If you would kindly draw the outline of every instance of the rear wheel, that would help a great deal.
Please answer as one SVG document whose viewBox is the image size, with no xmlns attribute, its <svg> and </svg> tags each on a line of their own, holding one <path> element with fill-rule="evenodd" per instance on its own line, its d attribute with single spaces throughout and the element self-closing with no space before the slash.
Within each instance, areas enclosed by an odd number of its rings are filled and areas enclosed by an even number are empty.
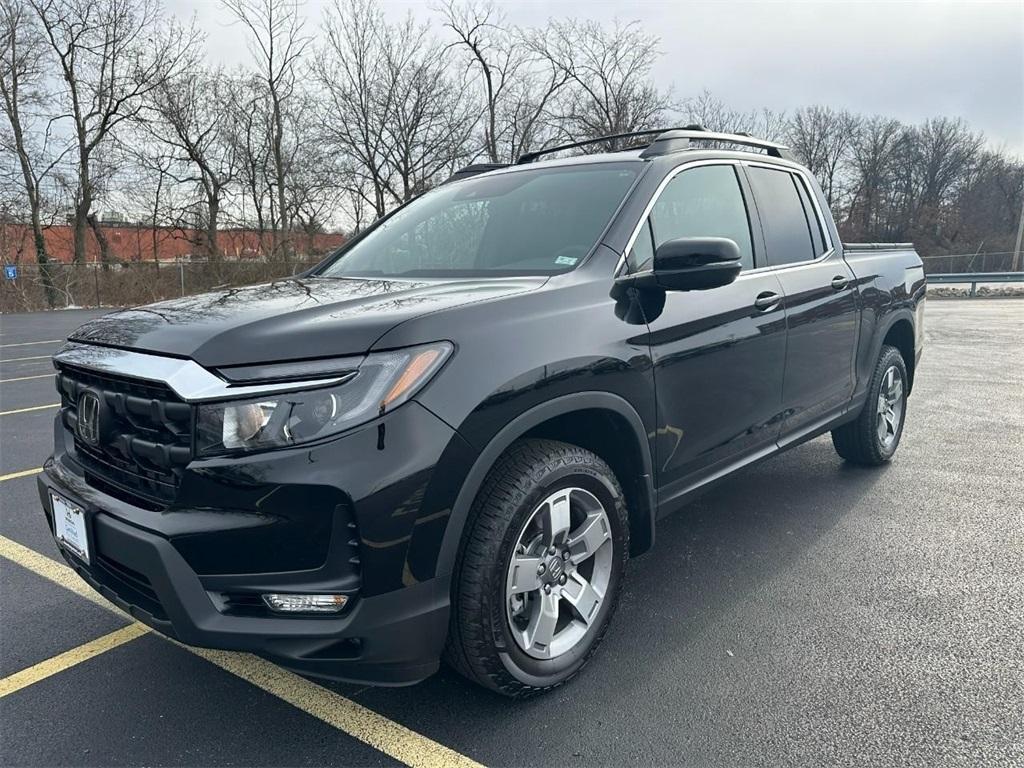
<svg viewBox="0 0 1024 768">
<path fill-rule="evenodd" d="M 596 649 L 608 625 L 618 597 L 628 551 L 628 519 L 621 488 L 610 468 L 597 455 L 576 446 L 548 440 L 525 440 L 515 444 L 495 465 L 476 499 L 454 581 L 452 620 L 446 657 L 463 675 L 508 696 L 526 697 L 560 685 L 578 673 Z"/>
<path fill-rule="evenodd" d="M 833 444 L 838 454 L 849 462 L 865 465 L 879 465 L 890 460 L 899 445 L 905 421 L 907 398 L 907 369 L 901 354 L 895 347 L 883 346 L 879 359 L 873 374 L 867 400 L 858 418 L 832 431 Z"/>
</svg>

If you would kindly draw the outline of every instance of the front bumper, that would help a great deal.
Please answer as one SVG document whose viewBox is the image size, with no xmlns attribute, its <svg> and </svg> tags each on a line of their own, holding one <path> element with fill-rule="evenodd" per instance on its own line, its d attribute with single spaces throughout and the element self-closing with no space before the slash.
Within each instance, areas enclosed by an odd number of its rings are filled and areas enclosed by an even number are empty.
<svg viewBox="0 0 1024 768">
<path fill-rule="evenodd" d="M 147 510 L 96 489 L 76 460 L 58 419 L 56 456 L 47 462 L 38 479 L 40 498 L 53 534 L 51 491 L 84 510 L 91 563 L 61 549 L 66 560 L 92 587 L 131 616 L 166 635 L 190 645 L 256 653 L 295 671 L 320 677 L 381 685 L 400 685 L 418 682 L 437 671 L 448 628 L 449 579 L 421 563 L 426 538 L 415 544 L 413 534 L 425 513 L 427 520 L 421 531 L 430 532 L 429 473 L 408 459 L 403 466 L 418 480 L 417 506 L 399 504 L 411 479 L 403 474 L 389 485 L 379 476 L 361 478 L 378 492 L 366 495 L 355 478 L 339 478 L 348 450 L 365 454 L 360 435 L 345 437 L 317 449 L 280 452 L 249 460 L 249 477 L 254 474 L 252 462 L 263 461 L 269 492 L 310 482 L 311 468 L 332 461 L 336 489 L 350 501 L 324 512 L 333 518 L 336 530 L 346 518 L 358 537 L 350 541 L 351 530 L 331 531 L 323 563 L 314 569 L 273 571 L 271 549 L 261 545 L 258 573 L 210 573 L 199 570 L 215 560 L 211 552 L 233 541 L 252 542 L 254 536 L 273 536 L 275 522 L 286 535 L 294 521 L 231 506 L 230 486 L 212 464 L 203 468 L 206 484 L 216 479 L 217 496 L 192 509 Z M 342 592 L 350 595 L 349 605 L 338 616 L 290 616 L 270 613 L 258 598 L 265 592 Z M 387 429 L 418 436 L 405 449 L 393 438 L 394 450 L 411 451 L 421 457 L 435 450 L 430 469 L 453 435 L 426 411 L 411 403 Z M 409 532 L 390 541 L 367 539 L 404 516 Z M 238 498 L 254 497 L 250 482 L 240 488 Z M 351 566 L 354 540 L 363 563 Z M 381 444 L 375 428 L 371 433 L 374 449 Z M 338 518 L 344 505 L 351 516 Z M 210 503 L 222 505 L 219 516 Z M 404 490 L 396 497 L 395 485 Z"/>
</svg>

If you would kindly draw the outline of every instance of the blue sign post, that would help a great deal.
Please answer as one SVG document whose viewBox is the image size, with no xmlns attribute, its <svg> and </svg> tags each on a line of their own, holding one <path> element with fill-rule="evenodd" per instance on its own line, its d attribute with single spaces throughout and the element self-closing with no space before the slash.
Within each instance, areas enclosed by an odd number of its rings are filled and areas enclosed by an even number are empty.
<svg viewBox="0 0 1024 768">
<path fill-rule="evenodd" d="M 18 277 L 18 269 L 16 265 L 4 265 L 4 275 L 7 280 L 16 280 Z"/>
</svg>

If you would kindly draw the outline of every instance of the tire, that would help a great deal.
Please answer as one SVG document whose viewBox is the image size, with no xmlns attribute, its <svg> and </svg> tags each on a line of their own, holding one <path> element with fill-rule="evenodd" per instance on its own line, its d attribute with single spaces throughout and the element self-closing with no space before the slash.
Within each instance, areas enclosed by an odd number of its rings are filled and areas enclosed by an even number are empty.
<svg viewBox="0 0 1024 768">
<path fill-rule="evenodd" d="M 866 402 L 856 419 L 833 430 L 832 439 L 837 453 L 848 462 L 868 466 L 877 466 L 888 462 L 898 448 L 906 418 L 908 386 L 909 380 L 905 363 L 901 354 L 896 348 L 887 345 L 882 347 L 879 359 L 873 372 Z"/>
<path fill-rule="evenodd" d="M 445 658 L 461 675 L 509 697 L 526 698 L 562 685 L 578 673 L 594 653 L 604 635 L 618 601 L 629 549 L 628 515 L 621 486 L 609 466 L 596 455 L 577 446 L 549 440 L 529 439 L 515 442 L 491 469 L 472 507 L 453 579 L 451 622 Z M 559 618 L 557 624 L 551 621 L 552 612 Z"/>
</svg>

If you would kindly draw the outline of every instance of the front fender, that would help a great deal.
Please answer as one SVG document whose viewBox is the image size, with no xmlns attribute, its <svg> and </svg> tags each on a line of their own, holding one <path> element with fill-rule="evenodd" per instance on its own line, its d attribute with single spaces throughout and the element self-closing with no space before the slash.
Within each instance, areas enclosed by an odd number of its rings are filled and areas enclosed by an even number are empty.
<svg viewBox="0 0 1024 768">
<path fill-rule="evenodd" d="M 610 392 L 588 391 L 558 397 L 535 406 L 515 417 L 496 433 L 482 449 L 467 473 L 454 503 L 438 556 L 437 571 L 438 575 L 449 575 L 454 567 L 471 506 L 487 474 L 501 454 L 518 439 L 540 424 L 556 417 L 583 410 L 604 410 L 612 412 L 628 423 L 639 448 L 643 469 L 641 503 L 643 508 L 634 512 L 641 514 L 643 528 L 649 532 L 646 547 L 653 543 L 656 500 L 653 482 L 653 464 L 649 440 L 642 420 L 636 410 L 623 398 Z"/>
</svg>

